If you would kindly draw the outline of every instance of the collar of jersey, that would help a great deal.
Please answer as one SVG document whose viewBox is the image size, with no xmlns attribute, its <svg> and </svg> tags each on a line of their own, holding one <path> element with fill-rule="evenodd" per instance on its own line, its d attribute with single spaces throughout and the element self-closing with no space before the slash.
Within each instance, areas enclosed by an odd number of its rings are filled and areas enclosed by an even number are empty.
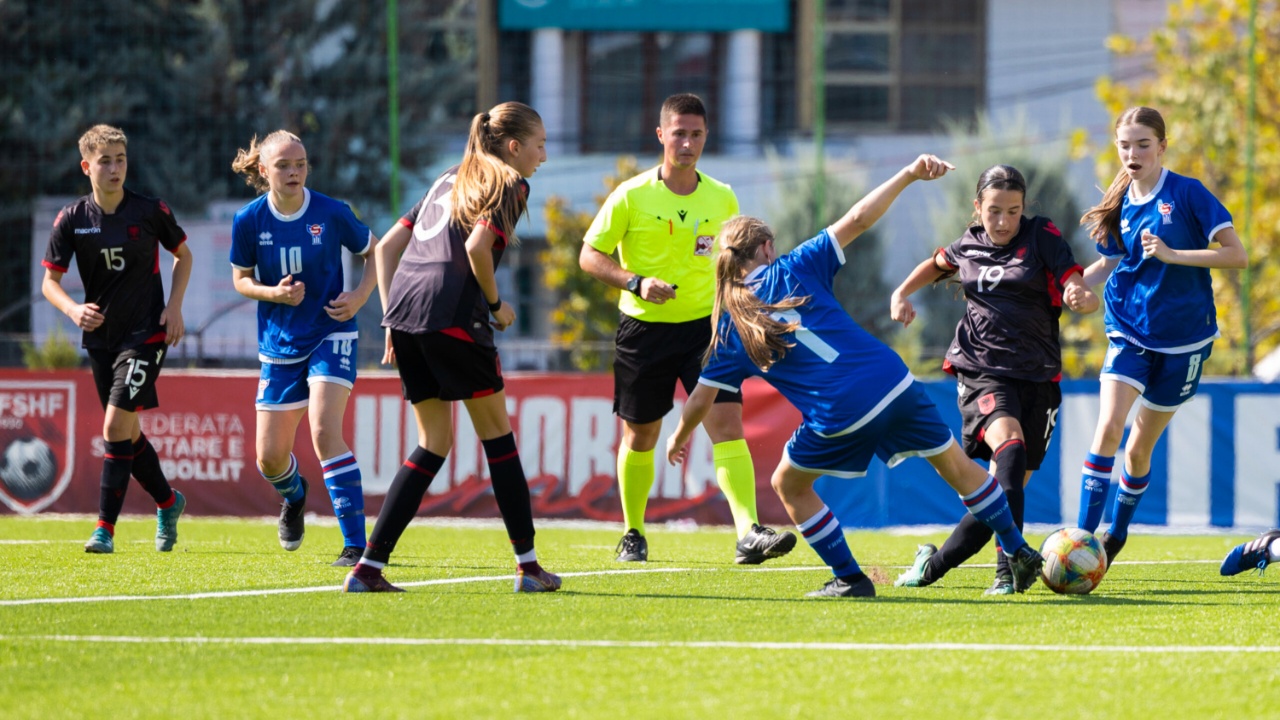
<svg viewBox="0 0 1280 720">
<path fill-rule="evenodd" d="M 301 218 L 308 208 L 311 197 L 309 189 L 304 187 L 304 200 L 299 210 L 291 215 L 285 215 L 278 211 L 272 202 L 269 193 L 267 199 L 268 207 L 275 218 L 283 222 L 289 222 Z"/>
<path fill-rule="evenodd" d="M 749 285 L 757 285 L 763 280 L 762 276 L 769 264 L 762 264 L 753 269 L 743 280 L 744 284 Z"/>
<path fill-rule="evenodd" d="M 1162 168 L 1161 176 L 1157 184 L 1149 194 L 1139 198 L 1134 196 L 1134 189 L 1131 183 L 1128 194 L 1129 205 L 1140 205 L 1145 204 L 1156 198 L 1159 193 L 1162 189 L 1169 172 L 1168 168 Z"/>
</svg>

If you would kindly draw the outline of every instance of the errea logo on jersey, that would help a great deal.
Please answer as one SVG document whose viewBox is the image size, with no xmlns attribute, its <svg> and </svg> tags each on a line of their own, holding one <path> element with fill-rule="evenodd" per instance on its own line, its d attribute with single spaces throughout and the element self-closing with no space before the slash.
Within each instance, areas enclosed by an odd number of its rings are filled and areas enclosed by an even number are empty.
<svg viewBox="0 0 1280 720">
<path fill-rule="evenodd" d="M 101 234 L 101 228 L 97 227 L 91 227 L 87 228 L 74 228 L 74 234 L 78 235 L 95 234 Z"/>
<path fill-rule="evenodd" d="M 272 233 L 265 231 L 259 235 L 259 246 L 272 246 Z"/>
</svg>

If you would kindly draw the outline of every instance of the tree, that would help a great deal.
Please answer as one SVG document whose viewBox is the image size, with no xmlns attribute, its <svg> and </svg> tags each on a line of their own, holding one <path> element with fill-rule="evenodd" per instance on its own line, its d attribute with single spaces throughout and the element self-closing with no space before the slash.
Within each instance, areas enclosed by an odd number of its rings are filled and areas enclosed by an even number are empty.
<svg viewBox="0 0 1280 720">
<path fill-rule="evenodd" d="M 552 314 L 552 342 L 569 353 L 569 361 L 576 370 L 599 371 L 607 369 L 611 357 L 609 351 L 602 349 L 613 337 L 617 327 L 619 290 L 604 285 L 580 269 L 578 261 L 583 239 L 596 214 L 572 210 L 566 200 L 557 196 L 550 196 L 545 207 L 547 248 L 538 256 L 544 268 L 544 283 L 562 297 Z M 638 166 L 635 157 L 627 156 L 618 159 L 615 173 L 604 178 L 605 193 L 595 197 L 596 211 L 602 206 L 609 193 L 624 181 L 636 175 Z"/>
<path fill-rule="evenodd" d="M 1099 96 L 1113 116 L 1134 105 L 1147 105 L 1160 110 L 1166 121 L 1169 147 L 1164 164 L 1177 172 L 1200 179 L 1233 213 L 1236 225 L 1248 249 L 1252 276 L 1250 337 L 1243 337 L 1242 271 L 1214 271 L 1215 296 L 1223 339 L 1205 366 L 1208 374 L 1247 374 L 1254 358 L 1275 348 L 1280 341 L 1280 267 L 1268 261 L 1280 250 L 1280 205 L 1268 201 L 1280 192 L 1280 75 L 1273 71 L 1280 58 L 1280 4 L 1274 0 L 1257 0 L 1256 33 L 1256 179 L 1252 199 L 1252 230 L 1247 237 L 1243 231 L 1245 200 L 1245 157 L 1248 84 L 1248 3 L 1231 0 L 1182 0 L 1171 5 L 1166 22 L 1146 38 L 1111 37 L 1110 47 L 1119 54 L 1150 53 L 1153 77 L 1128 85 L 1103 77 L 1098 84 Z M 1109 146 L 1098 154 L 1099 181 L 1108 184 L 1118 170 L 1114 149 Z"/>
<path fill-rule="evenodd" d="M 815 216 L 814 208 L 818 178 L 812 168 L 792 167 L 793 174 L 779 183 L 780 205 L 770 209 L 777 250 L 781 253 L 789 251 L 843 215 L 863 194 L 858 187 L 827 173 L 823 179 L 824 209 Z M 835 277 L 834 294 L 846 311 L 867 331 L 887 343 L 897 329 L 889 317 L 889 289 L 882 277 L 883 251 L 879 233 L 873 228 L 860 236 L 845 248 L 846 264 Z"/>
<path fill-rule="evenodd" d="M 1019 115 L 1000 125 L 984 115 L 973 125 L 950 124 L 946 130 L 952 141 L 949 159 L 963 166 L 966 174 L 957 182 L 948 183 L 944 203 L 931 209 L 931 220 L 939 248 L 960 237 L 967 227 L 977 221 L 973 206 L 978 177 L 983 170 L 997 164 L 1012 165 L 1022 173 L 1028 184 L 1024 213 L 1028 217 L 1039 215 L 1052 218 L 1070 244 L 1077 261 L 1085 266 L 1096 253 L 1077 221 L 1082 212 L 1067 180 L 1067 162 L 1071 152 L 1069 143 L 1037 143 L 1039 132 L 1029 125 L 1025 115 Z M 903 353 L 921 375 L 937 371 L 953 339 L 955 329 L 965 310 L 964 296 L 956 282 L 944 282 L 916 293 L 912 300 L 920 315 L 911 327 L 922 325 L 918 332 L 918 357 Z M 1106 346 L 1100 313 L 1083 317 L 1065 309 L 1060 323 L 1065 375 L 1078 377 L 1099 371 Z"/>
</svg>

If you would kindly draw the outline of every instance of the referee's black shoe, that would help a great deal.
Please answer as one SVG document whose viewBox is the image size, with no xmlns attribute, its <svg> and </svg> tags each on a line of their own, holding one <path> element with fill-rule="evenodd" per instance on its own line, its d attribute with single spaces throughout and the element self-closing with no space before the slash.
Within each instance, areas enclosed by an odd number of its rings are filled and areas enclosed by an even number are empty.
<svg viewBox="0 0 1280 720">
<path fill-rule="evenodd" d="M 615 549 L 618 554 L 616 560 L 620 562 L 647 562 L 647 539 L 632 527 L 624 534 Z"/>
<path fill-rule="evenodd" d="M 741 539 L 737 542 L 735 564 L 761 564 L 767 559 L 775 558 L 783 556 L 790 552 L 796 545 L 797 539 L 793 533 L 786 531 L 780 534 L 770 528 L 753 523 L 751 530 Z"/>
<path fill-rule="evenodd" d="M 1044 559 L 1038 552 L 1029 545 L 1025 543 L 1009 557 L 1013 588 L 1018 593 L 1023 593 L 1033 585 L 1039 575 L 1044 564 Z"/>
<path fill-rule="evenodd" d="M 295 504 L 288 501 L 282 502 L 280 518 L 278 524 L 278 536 L 281 546 L 288 551 L 296 551 L 302 543 L 305 528 L 304 521 L 305 502 L 308 491 L 308 483 L 300 474 L 298 478 L 302 488 L 302 496 Z"/>
</svg>

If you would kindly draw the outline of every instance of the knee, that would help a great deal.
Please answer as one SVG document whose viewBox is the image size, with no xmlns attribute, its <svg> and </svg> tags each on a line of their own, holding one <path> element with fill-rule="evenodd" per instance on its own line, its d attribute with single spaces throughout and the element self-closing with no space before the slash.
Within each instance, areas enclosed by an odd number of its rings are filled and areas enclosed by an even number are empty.
<svg viewBox="0 0 1280 720">
<path fill-rule="evenodd" d="M 796 482 L 792 481 L 783 473 L 775 473 L 771 478 L 771 486 L 779 498 L 786 501 L 790 498 L 793 498 L 799 489 Z"/>
<path fill-rule="evenodd" d="M 318 456 L 323 457 L 329 457 L 344 448 L 340 428 L 332 428 L 321 424 L 312 428 L 312 441 Z"/>
</svg>

